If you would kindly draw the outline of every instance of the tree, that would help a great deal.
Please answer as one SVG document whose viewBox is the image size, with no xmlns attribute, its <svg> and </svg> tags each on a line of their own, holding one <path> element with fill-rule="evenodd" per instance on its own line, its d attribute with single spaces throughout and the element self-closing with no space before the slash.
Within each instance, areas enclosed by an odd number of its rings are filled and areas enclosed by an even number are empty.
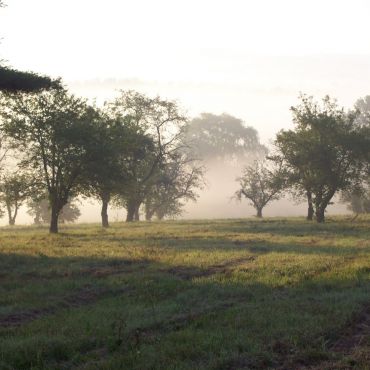
<svg viewBox="0 0 370 370">
<path fill-rule="evenodd" d="M 269 168 L 266 163 L 267 162 L 255 161 L 253 165 L 247 166 L 244 170 L 243 175 L 238 179 L 240 186 L 240 188 L 235 195 L 238 200 L 241 200 L 243 196 L 249 200 L 251 205 L 255 208 L 257 212 L 256 217 L 261 218 L 263 209 L 269 202 L 279 199 L 285 186 L 285 175 L 282 170 L 283 167 Z"/>
<path fill-rule="evenodd" d="M 122 206 L 127 210 L 126 222 L 139 221 L 139 209 L 150 189 L 156 183 L 158 176 L 158 171 L 159 161 L 156 156 L 158 155 L 155 151 L 155 145 L 151 137 L 135 127 L 131 127 L 130 138 L 130 145 L 127 149 L 121 164 L 121 173 L 124 173 L 124 180 L 118 184 L 114 201 L 116 205 Z"/>
<path fill-rule="evenodd" d="M 341 193 L 341 201 L 348 204 L 348 209 L 352 211 L 353 213 L 357 214 L 370 213 L 370 177 L 368 180 L 357 186 Z"/>
<path fill-rule="evenodd" d="M 310 97 L 302 95 L 300 104 L 291 108 L 295 130 L 283 130 L 276 136 L 275 145 L 279 153 L 278 157 L 284 164 L 290 175 L 293 190 L 306 194 L 315 212 L 317 222 L 324 222 L 326 209 L 336 192 L 347 189 L 352 186 L 358 179 L 363 170 L 363 158 L 368 155 L 368 151 L 370 146 L 368 137 L 364 136 L 355 121 L 357 114 L 353 112 L 345 112 L 343 108 L 338 107 L 336 101 L 331 99 L 327 96 L 323 100 L 321 106 Z"/>
<path fill-rule="evenodd" d="M 1 132 L 0 134 L 0 172 L 2 169 L 2 162 L 3 162 L 5 158 L 7 153 L 7 149 L 5 143 L 5 138 L 1 136 Z"/>
<path fill-rule="evenodd" d="M 164 100 L 159 97 L 151 98 L 134 91 L 123 92 L 110 106 L 111 115 L 124 120 L 131 133 L 130 140 L 132 144 L 131 149 L 122 164 L 125 169 L 126 175 L 125 185 L 119 193 L 119 201 L 127 208 L 127 222 L 139 219 L 139 209 L 160 175 L 160 166 L 170 156 L 183 149 L 183 129 L 188 119 L 180 111 L 179 107 L 175 102 Z"/>
<path fill-rule="evenodd" d="M 35 73 L 31 72 L 23 72 L 4 66 L 0 66 L 0 91 L 9 92 L 35 92 L 40 90 L 45 89 L 55 88 L 60 86 L 60 80 L 53 80 L 49 77 L 45 76 L 41 76 Z M 4 2 L 0 0 L 0 8 L 5 6 Z"/>
<path fill-rule="evenodd" d="M 0 181 L 0 200 L 6 207 L 8 215 L 8 221 L 10 226 L 15 225 L 16 218 L 18 214 L 19 209 L 22 205 L 25 200 L 29 197 L 32 191 L 32 184 L 30 178 L 26 175 L 19 174 L 13 173 L 15 174 L 7 174 L 3 176 Z"/>
<path fill-rule="evenodd" d="M 27 92 L 25 93 L 36 92 L 45 89 L 58 88 L 60 81 L 58 80 L 53 80 L 49 77 L 45 76 L 41 76 L 35 73 L 31 72 L 23 72 L 4 66 L 0 66 L 0 91 L 7 92 Z"/>
<path fill-rule="evenodd" d="M 185 155 L 179 154 L 172 157 L 170 162 L 162 164 L 159 170 L 160 174 L 157 178 L 157 182 L 151 188 L 145 199 L 145 219 L 150 221 L 155 214 L 160 221 L 165 217 L 174 217 L 180 215 L 185 201 L 191 200 L 195 202 L 197 198 L 196 189 L 203 187 L 203 168 L 195 163 Z"/>
<path fill-rule="evenodd" d="M 203 113 L 198 117 L 193 119 L 187 126 L 187 140 L 191 145 L 191 150 L 200 158 L 206 161 L 217 159 L 239 160 L 244 161 L 246 157 L 252 153 L 258 156 L 266 154 L 266 148 L 259 143 L 258 134 L 256 130 L 249 126 L 245 126 L 242 120 L 227 114 L 217 115 L 209 113 Z"/>
<path fill-rule="evenodd" d="M 97 199 L 101 202 L 101 218 L 103 227 L 109 227 L 108 211 L 108 207 L 111 200 L 125 184 L 126 172 L 125 161 L 129 155 L 129 150 L 132 146 L 132 134 L 121 117 L 111 117 L 106 110 L 95 108 L 97 115 L 95 133 L 95 161 L 90 163 L 90 167 L 85 169 L 85 177 L 81 186 L 81 191 L 84 195 L 91 196 Z"/>
<path fill-rule="evenodd" d="M 370 125 L 370 97 L 369 95 L 359 99 L 355 102 L 354 108 L 357 113 L 357 115 L 355 121 L 356 125 L 360 127 L 369 127 Z"/>
<path fill-rule="evenodd" d="M 366 213 L 370 213 L 370 157 L 365 155 L 363 159 L 364 164 L 362 173 L 361 173 L 358 181 L 354 185 L 354 186 L 346 190 L 341 193 L 341 201 L 348 204 L 348 209 L 357 214 Z M 364 137 L 370 137 L 370 96 L 366 96 L 357 100 L 354 106 L 354 109 L 357 114 L 355 122 Z M 366 153 L 369 154 L 370 150 Z"/>
<path fill-rule="evenodd" d="M 307 215 L 306 219 L 309 221 L 312 221 L 314 216 L 314 208 L 313 204 L 312 191 L 310 182 L 309 177 L 302 176 L 306 170 L 305 166 L 307 162 L 303 155 L 298 161 L 296 157 L 294 170 L 289 164 L 283 157 L 281 153 L 277 152 L 273 154 L 268 156 L 268 159 L 271 160 L 280 165 L 284 168 L 285 182 L 285 186 L 289 191 L 295 201 L 301 201 L 306 199 L 308 207 L 307 210 Z M 281 137 L 279 137 L 280 142 L 279 145 L 281 145 L 283 141 Z M 302 152 L 304 153 L 304 149 Z"/>
<path fill-rule="evenodd" d="M 51 212 L 50 205 L 48 200 L 48 196 L 45 192 L 42 197 L 33 197 L 27 204 L 28 209 L 27 213 L 34 217 L 34 224 L 38 225 L 44 223 L 50 223 L 51 219 Z M 58 219 L 58 223 L 74 222 L 80 217 L 81 213 L 77 205 L 74 200 L 69 200 L 67 204 L 63 206 Z"/>
<path fill-rule="evenodd" d="M 63 207 L 78 189 L 78 184 L 89 163 L 93 162 L 95 153 L 92 149 L 94 145 L 94 121 L 96 117 L 95 111 L 87 106 L 86 101 L 67 93 L 66 89 L 54 89 L 36 94 L 1 94 L 0 99 L 0 116 L 3 120 L 1 127 L 2 131 L 11 139 L 14 145 L 19 148 L 22 153 L 21 167 L 30 170 L 42 188 L 47 188 L 51 211 L 50 233 L 58 233 L 58 217 Z"/>
</svg>

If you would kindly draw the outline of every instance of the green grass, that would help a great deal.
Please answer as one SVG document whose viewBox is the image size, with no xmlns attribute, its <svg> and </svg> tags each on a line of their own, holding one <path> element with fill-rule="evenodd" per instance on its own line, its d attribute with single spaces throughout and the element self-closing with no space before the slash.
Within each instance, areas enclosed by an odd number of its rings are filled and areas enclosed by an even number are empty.
<svg viewBox="0 0 370 370">
<path fill-rule="evenodd" d="M 247 369 L 350 368 L 367 369 L 370 358 L 369 318 L 370 314 L 370 218 L 363 217 L 352 223 L 343 218 L 333 218 L 321 226 L 296 217 L 291 219 L 191 221 L 115 224 L 108 230 L 103 230 L 97 225 L 79 225 L 62 227 L 60 235 L 49 235 L 46 228 L 22 227 L 0 228 L 0 369 L 216 369 Z"/>
</svg>

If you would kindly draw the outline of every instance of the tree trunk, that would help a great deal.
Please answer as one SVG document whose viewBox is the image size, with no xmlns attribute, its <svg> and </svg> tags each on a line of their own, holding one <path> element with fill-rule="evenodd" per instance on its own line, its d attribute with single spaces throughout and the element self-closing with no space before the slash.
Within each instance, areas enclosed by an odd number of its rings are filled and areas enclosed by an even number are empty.
<svg viewBox="0 0 370 370">
<path fill-rule="evenodd" d="M 316 209 L 316 221 L 319 223 L 324 223 L 325 221 L 325 207 L 319 207 L 317 208 Z"/>
<path fill-rule="evenodd" d="M 126 222 L 132 222 L 134 221 L 135 207 L 135 206 L 132 201 L 131 203 L 129 200 L 127 207 L 127 211 Z"/>
<path fill-rule="evenodd" d="M 12 217 L 12 212 L 11 208 L 10 203 L 6 202 L 7 211 L 8 215 L 8 223 L 10 226 L 14 226 L 13 215 Z"/>
<path fill-rule="evenodd" d="M 165 215 L 165 214 L 161 208 L 159 208 L 155 213 L 158 220 L 161 221 L 164 219 Z"/>
<path fill-rule="evenodd" d="M 107 228 L 109 227 L 108 212 L 107 213 L 110 197 L 110 196 L 106 194 L 102 196 L 101 195 L 102 204 L 101 213 L 102 223 L 102 227 Z"/>
<path fill-rule="evenodd" d="M 145 220 L 147 221 L 151 221 L 154 214 L 154 211 L 147 209 L 146 208 L 145 216 Z"/>
<path fill-rule="evenodd" d="M 41 223 L 40 216 L 41 218 L 40 212 L 37 212 L 37 210 L 35 216 L 34 220 L 34 224 L 36 225 L 40 225 Z"/>
<path fill-rule="evenodd" d="M 16 218 L 18 213 L 18 209 L 19 207 L 18 202 L 16 202 L 15 207 L 15 208 L 12 220 L 12 225 L 15 225 Z"/>
<path fill-rule="evenodd" d="M 140 221 L 139 207 L 141 206 L 137 206 L 135 207 L 134 216 L 134 220 L 136 221 Z"/>
<path fill-rule="evenodd" d="M 262 208 L 257 208 L 257 212 L 256 217 L 258 218 L 262 218 Z"/>
<path fill-rule="evenodd" d="M 54 205 L 52 205 L 51 208 L 51 219 L 49 231 L 51 233 L 58 233 L 58 225 L 59 209 Z"/>
<path fill-rule="evenodd" d="M 312 199 L 312 193 L 308 191 L 307 192 L 307 197 L 308 207 L 307 220 L 312 222 L 314 214 L 314 209 Z"/>
<path fill-rule="evenodd" d="M 325 221 L 325 211 L 336 191 L 335 187 L 334 189 L 332 189 L 327 193 L 325 197 L 320 196 L 318 200 L 315 203 L 316 221 L 319 223 L 324 223 Z"/>
</svg>

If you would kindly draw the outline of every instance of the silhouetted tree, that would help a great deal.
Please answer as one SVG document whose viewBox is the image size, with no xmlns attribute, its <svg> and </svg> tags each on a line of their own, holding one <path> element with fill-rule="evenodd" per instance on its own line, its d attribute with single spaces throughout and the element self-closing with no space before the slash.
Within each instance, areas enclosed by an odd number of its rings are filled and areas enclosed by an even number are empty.
<svg viewBox="0 0 370 370">
<path fill-rule="evenodd" d="M 123 164 L 127 176 L 119 197 L 122 204 L 126 207 L 127 213 L 126 221 L 130 222 L 139 218 L 139 209 L 160 175 L 160 167 L 169 156 L 182 149 L 183 128 L 187 120 L 175 102 L 164 100 L 159 97 L 151 98 L 134 91 L 127 91 L 122 93 L 110 106 L 111 114 L 118 118 L 124 119 L 132 134 L 131 138 L 132 146 L 131 154 L 127 156 Z"/>
<path fill-rule="evenodd" d="M 187 158 L 185 154 L 179 154 L 171 158 L 170 162 L 161 165 L 156 183 L 151 188 L 145 199 L 145 219 L 150 221 L 155 214 L 160 220 L 166 217 L 173 217 L 181 215 L 184 202 L 190 200 L 195 201 L 197 198 L 196 190 L 203 187 L 203 168 Z"/>
<path fill-rule="evenodd" d="M 77 189 L 78 183 L 86 168 L 87 163 L 96 160 L 92 156 L 94 145 L 94 120 L 96 115 L 94 110 L 88 107 L 85 101 L 68 94 L 65 89 L 55 89 L 36 94 L 4 94 L 0 96 L 0 116 L 2 120 L 1 129 L 9 137 L 22 153 L 21 167 L 28 168 L 48 192 L 51 211 L 50 233 L 58 233 L 58 217 L 63 207 L 74 194 Z"/>
<path fill-rule="evenodd" d="M 274 200 L 278 200 L 280 198 L 281 194 L 285 187 L 285 175 L 282 171 L 282 167 L 277 167 L 269 168 L 265 162 L 256 161 L 251 165 L 246 167 L 242 175 L 238 180 L 241 188 L 235 193 L 235 197 L 239 200 L 241 200 L 243 196 L 249 200 L 251 205 L 255 208 L 257 212 L 256 217 L 261 218 L 263 209 L 268 203 Z"/>
<path fill-rule="evenodd" d="M 0 91 L 7 92 L 35 92 L 39 91 L 43 89 L 58 88 L 60 81 L 58 80 L 53 80 L 49 77 L 45 76 L 41 76 L 35 73 L 31 72 L 23 72 L 4 66 L 0 66 Z"/>
<path fill-rule="evenodd" d="M 295 130 L 282 130 L 277 136 L 275 144 L 280 154 L 279 160 L 283 160 L 285 166 L 290 173 L 291 178 L 295 179 L 295 186 L 298 191 L 304 192 L 311 196 L 317 222 L 324 222 L 326 208 L 337 191 L 344 190 L 352 186 L 354 181 L 358 181 L 359 175 L 363 170 L 364 158 L 370 147 L 369 138 L 364 135 L 355 123 L 356 116 L 354 112 L 346 113 L 343 108 L 339 108 L 336 102 L 327 97 L 323 98 L 322 107 L 310 97 L 302 95 L 300 104 L 291 108 L 295 125 Z"/>
<path fill-rule="evenodd" d="M 31 72 L 23 72 L 1 65 L 0 66 L 0 91 L 7 92 L 32 92 L 39 91 L 43 89 L 49 89 L 53 87 L 55 88 L 60 86 L 60 80 L 53 80 L 46 76 L 41 76 L 35 73 Z M 0 0 L 0 8 L 5 6 L 4 2 Z"/>
<path fill-rule="evenodd" d="M 359 99 L 355 102 L 354 108 L 357 113 L 355 121 L 356 125 L 360 127 L 369 127 L 370 125 L 370 97 L 369 95 Z"/>
<path fill-rule="evenodd" d="M 242 120 L 227 114 L 217 115 L 209 113 L 202 113 L 200 116 L 190 121 L 187 127 L 187 141 L 191 144 L 191 149 L 194 155 L 206 161 L 217 159 L 228 159 L 245 161 L 246 157 L 253 155 L 258 157 L 266 154 L 266 148 L 260 144 L 257 131 L 253 128 L 249 126 L 245 126 Z"/>
<path fill-rule="evenodd" d="M 363 171 L 359 173 L 358 181 L 351 187 L 342 192 L 341 197 L 341 201 L 348 204 L 348 209 L 357 214 L 366 213 L 370 213 L 370 149 L 364 153 L 362 160 L 363 162 Z M 355 123 L 363 136 L 368 138 L 368 142 L 370 142 L 370 96 L 365 96 L 365 97 L 357 100 L 354 106 L 355 112 L 357 113 Z"/>
<path fill-rule="evenodd" d="M 136 205 L 135 200 L 131 191 L 138 188 L 134 181 L 140 181 L 143 171 L 147 170 L 148 161 L 154 148 L 152 140 L 135 122 L 133 125 L 131 116 L 122 115 L 120 110 L 117 111 L 114 107 L 107 105 L 105 108 L 98 111 L 99 116 L 97 123 L 95 139 L 97 152 L 95 161 L 91 164 L 91 168 L 86 171 L 86 182 L 82 191 L 85 195 L 92 196 L 100 201 L 102 206 L 101 210 L 102 224 L 103 227 L 109 227 L 108 212 L 109 203 L 113 199 L 116 204 L 124 205 L 125 209 L 130 209 L 128 215 L 134 214 Z"/>
<path fill-rule="evenodd" d="M 50 204 L 48 200 L 47 194 L 43 194 L 43 197 L 35 197 L 26 203 L 28 208 L 27 213 L 34 217 L 34 224 L 38 225 L 44 223 L 50 223 L 51 219 L 51 213 Z M 80 217 L 81 213 L 77 205 L 73 200 L 69 200 L 67 204 L 63 206 L 62 210 L 60 212 L 58 220 L 59 223 L 71 222 L 72 223 L 76 221 Z"/>
<path fill-rule="evenodd" d="M 8 221 L 11 226 L 15 225 L 16 218 L 18 214 L 19 209 L 27 198 L 29 197 L 32 191 L 32 182 L 28 176 L 16 173 L 9 173 L 2 176 L 0 180 L 0 202 L 4 204 L 6 208 L 8 216 Z"/>
<path fill-rule="evenodd" d="M 341 202 L 348 204 L 348 209 L 352 211 L 353 213 L 357 214 L 370 213 L 370 177 L 368 180 L 346 191 L 342 192 L 341 197 Z"/>
</svg>

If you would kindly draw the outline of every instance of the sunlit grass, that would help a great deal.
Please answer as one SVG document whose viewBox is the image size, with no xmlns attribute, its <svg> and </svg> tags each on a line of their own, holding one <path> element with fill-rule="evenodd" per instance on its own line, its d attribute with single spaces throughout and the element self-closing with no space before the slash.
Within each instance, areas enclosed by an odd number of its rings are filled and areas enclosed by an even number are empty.
<svg viewBox="0 0 370 370">
<path fill-rule="evenodd" d="M 102 230 L 99 225 L 82 225 L 62 226 L 60 235 L 49 235 L 46 227 L 0 228 L 0 369 L 12 369 L 223 369 L 316 366 L 325 363 L 345 364 L 351 360 L 358 369 L 365 368 L 369 337 L 363 341 L 361 356 L 350 347 L 346 354 L 334 350 L 334 343 L 343 336 L 351 322 L 370 305 L 370 218 L 362 217 L 351 223 L 344 218 L 332 218 L 322 226 L 297 218 L 288 219 L 191 221 L 115 224 L 108 230 Z"/>
</svg>

